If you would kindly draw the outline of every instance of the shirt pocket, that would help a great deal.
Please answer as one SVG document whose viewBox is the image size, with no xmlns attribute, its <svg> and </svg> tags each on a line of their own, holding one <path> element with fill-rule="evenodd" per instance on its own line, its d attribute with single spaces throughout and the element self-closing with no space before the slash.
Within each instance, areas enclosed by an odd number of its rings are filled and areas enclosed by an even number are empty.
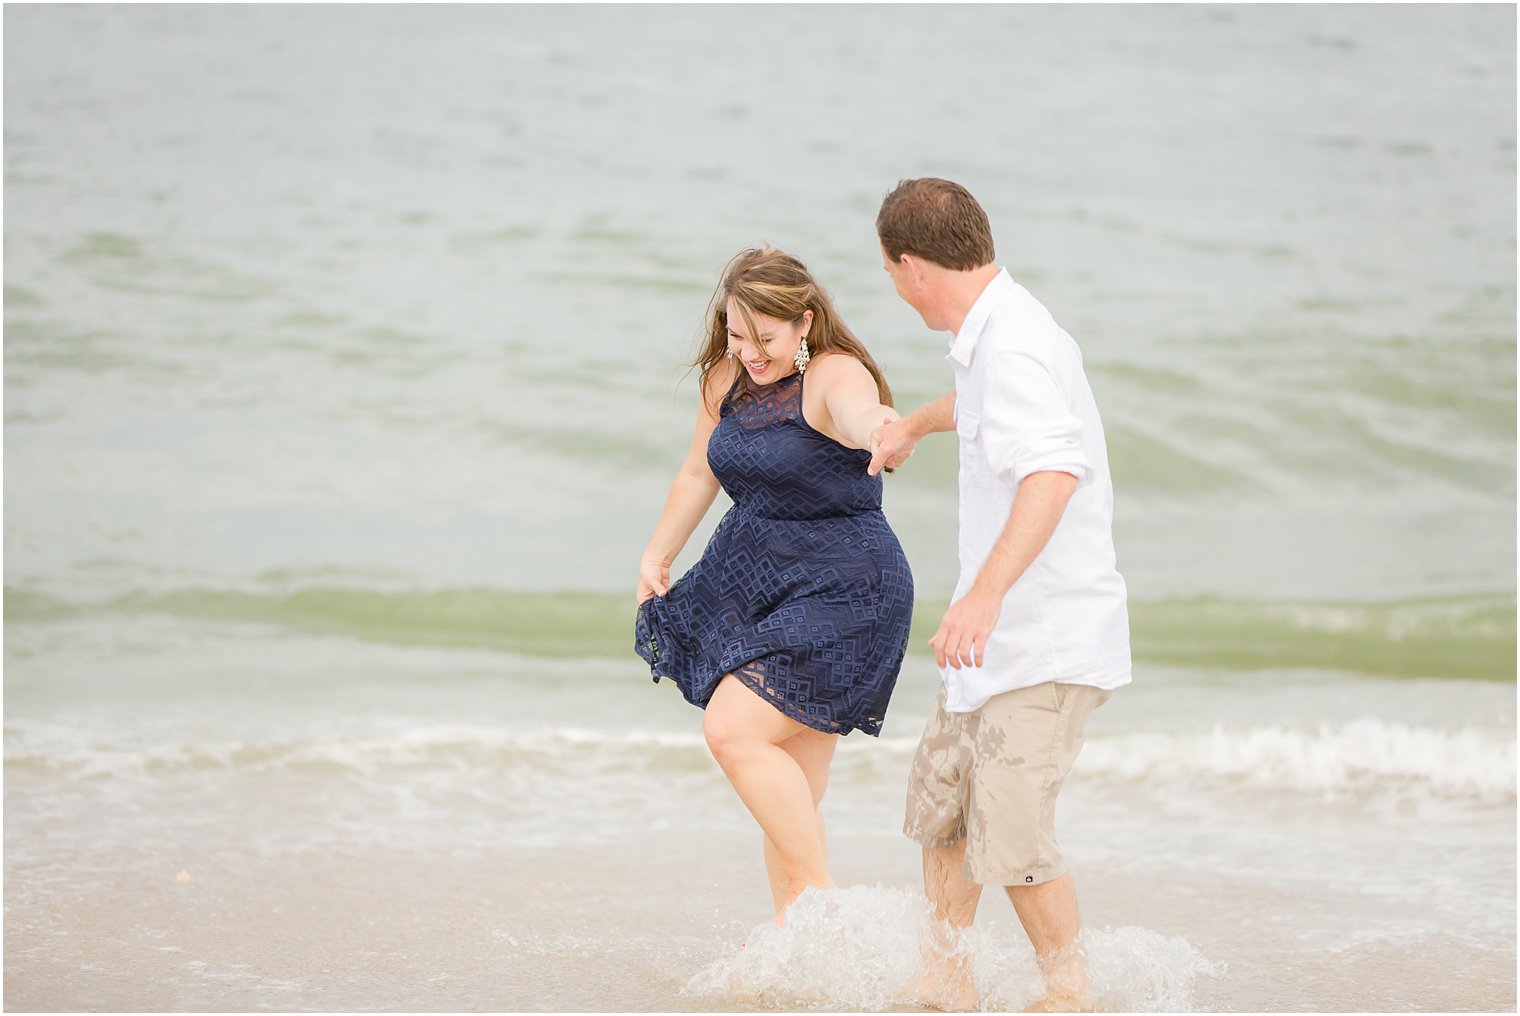
<svg viewBox="0 0 1520 1016">
<path fill-rule="evenodd" d="M 961 406 L 956 413 L 956 431 L 959 443 L 960 471 L 961 481 L 964 486 L 971 489 L 982 489 L 989 484 L 986 452 L 983 445 L 982 416 L 979 412 Z"/>
<path fill-rule="evenodd" d="M 955 420 L 957 436 L 963 440 L 975 440 L 980 430 L 981 424 L 981 417 L 979 413 L 963 407 L 957 407 Z"/>
</svg>

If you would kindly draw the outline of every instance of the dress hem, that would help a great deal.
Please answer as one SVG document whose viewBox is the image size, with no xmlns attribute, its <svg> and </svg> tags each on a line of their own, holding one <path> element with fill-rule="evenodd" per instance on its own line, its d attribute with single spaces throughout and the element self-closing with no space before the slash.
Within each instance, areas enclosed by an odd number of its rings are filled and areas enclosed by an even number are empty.
<svg viewBox="0 0 1520 1016">
<path fill-rule="evenodd" d="M 876 724 L 874 729 L 846 722 L 835 722 L 825 726 L 820 726 L 818 717 L 802 715 L 788 707 L 788 703 L 767 693 L 762 679 L 746 672 L 742 669 L 755 661 L 752 660 L 738 666 L 724 676 L 733 676 L 779 712 L 811 729 L 828 734 L 847 735 L 853 731 L 859 730 L 869 736 L 880 736 L 880 723 Z"/>
</svg>

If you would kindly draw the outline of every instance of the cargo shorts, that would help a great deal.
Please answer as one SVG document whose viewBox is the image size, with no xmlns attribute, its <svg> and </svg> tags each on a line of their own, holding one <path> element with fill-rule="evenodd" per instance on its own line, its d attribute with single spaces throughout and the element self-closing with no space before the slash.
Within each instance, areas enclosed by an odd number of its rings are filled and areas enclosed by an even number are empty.
<svg viewBox="0 0 1520 1016">
<path fill-rule="evenodd" d="M 1091 713 L 1109 699 L 1112 692 L 1084 685 L 1049 682 L 996 695 L 974 713 L 947 713 L 943 687 L 918 746 L 909 777 L 904 833 L 925 847 L 944 848 L 966 839 L 964 873 L 969 880 L 986 885 L 1035 885 L 1061 877 L 1067 870 L 1054 834 L 1055 800 L 1083 745 Z"/>
</svg>

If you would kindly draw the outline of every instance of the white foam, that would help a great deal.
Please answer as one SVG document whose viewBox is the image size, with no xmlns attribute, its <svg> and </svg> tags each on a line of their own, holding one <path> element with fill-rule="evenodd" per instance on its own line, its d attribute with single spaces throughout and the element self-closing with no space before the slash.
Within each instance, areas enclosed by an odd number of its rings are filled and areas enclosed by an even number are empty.
<svg viewBox="0 0 1520 1016">
<path fill-rule="evenodd" d="M 1512 801 L 1516 794 L 1516 746 L 1513 734 L 1467 727 L 1451 732 L 1365 718 L 1337 726 L 1325 725 L 1309 730 L 1272 726 L 1230 730 L 1222 727 L 1195 733 L 1137 734 L 1089 740 L 1079 765 L 1084 776 L 1135 779 L 1159 777 L 1192 779 L 1225 778 L 1262 786 L 1334 796 L 1342 793 L 1415 786 L 1448 796 Z"/>
<path fill-rule="evenodd" d="M 89 733 L 65 726 L 36 724 L 24 731 L 8 728 L 6 764 L 42 765 L 75 771 L 77 775 L 89 777 L 157 769 L 219 768 L 327 764 L 366 773 L 382 765 L 419 765 L 463 755 L 509 755 L 542 754 L 583 757 L 586 748 L 602 748 L 614 753 L 659 748 L 706 752 L 702 734 L 649 731 L 600 731 L 588 728 L 552 727 L 512 731 L 493 726 L 465 724 L 430 724 L 359 736 L 325 736 L 315 731 L 303 739 L 256 741 L 230 740 L 150 744 L 132 747 L 119 744 L 108 731 L 99 736 L 111 743 L 92 746 L 87 743 Z"/>
<path fill-rule="evenodd" d="M 1196 781 L 1241 781 L 1254 786 L 1331 796 L 1418 787 L 1440 796 L 1495 801 L 1515 800 L 1516 792 L 1516 745 L 1513 730 L 1470 727 L 1444 730 L 1366 719 L 1304 730 L 1281 725 L 1187 731 L 1133 733 L 1091 738 L 1077 768 L 1080 778 L 1112 781 L 1163 778 Z M 558 725 L 516 731 L 477 724 L 431 724 L 331 737 L 318 730 L 303 738 L 257 742 L 233 740 L 127 746 L 112 740 L 94 746 L 69 729 L 7 729 L 7 765 L 40 766 L 85 777 L 202 769 L 252 769 L 322 766 L 368 775 L 394 767 L 499 767 L 514 760 L 534 764 L 561 759 L 602 771 L 657 752 L 664 765 L 684 769 L 705 768 L 709 756 L 700 731 L 606 730 Z M 917 741 L 914 737 L 840 742 L 840 773 L 906 768 Z"/>
<path fill-rule="evenodd" d="M 804 893 L 789 911 L 786 925 L 762 924 L 752 929 L 741 947 L 693 976 L 683 993 L 747 1008 L 883 1010 L 894 1005 L 911 1005 L 906 989 L 919 965 L 920 943 L 929 932 L 931 917 L 923 897 L 900 890 L 859 886 Z M 1187 1011 L 1196 977 L 1221 972 L 1182 938 L 1168 938 L 1141 928 L 1084 931 L 1083 938 L 1096 1005 L 1104 1011 Z M 974 928 L 959 940 L 971 961 L 972 976 L 985 1011 L 1018 1011 L 1040 995 L 1042 984 L 1029 942 L 1011 920 L 1005 925 Z"/>
</svg>

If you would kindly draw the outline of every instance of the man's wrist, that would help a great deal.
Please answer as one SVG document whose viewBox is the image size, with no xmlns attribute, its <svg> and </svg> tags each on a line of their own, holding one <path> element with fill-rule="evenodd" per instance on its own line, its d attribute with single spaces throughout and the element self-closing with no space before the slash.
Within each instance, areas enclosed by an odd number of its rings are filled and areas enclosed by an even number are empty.
<svg viewBox="0 0 1520 1016">
<path fill-rule="evenodd" d="M 986 601 L 992 603 L 1001 602 L 1008 589 L 999 590 L 995 588 L 994 584 L 979 577 L 967 593 L 965 598 L 969 599 Z"/>
</svg>

